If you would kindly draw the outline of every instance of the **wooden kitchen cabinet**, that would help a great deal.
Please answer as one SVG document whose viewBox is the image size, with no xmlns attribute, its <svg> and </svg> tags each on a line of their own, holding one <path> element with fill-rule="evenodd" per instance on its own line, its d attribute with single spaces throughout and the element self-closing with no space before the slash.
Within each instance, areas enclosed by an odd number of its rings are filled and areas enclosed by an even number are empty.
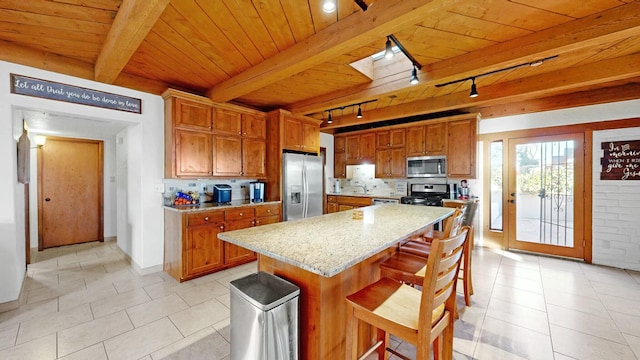
<svg viewBox="0 0 640 360">
<path fill-rule="evenodd" d="M 405 147 L 393 148 L 382 150 L 376 150 L 375 175 L 376 178 L 403 178 L 406 173 L 406 162 Z"/>
<path fill-rule="evenodd" d="M 404 128 L 398 129 L 382 130 L 376 132 L 376 148 L 379 149 L 394 148 L 401 147 L 405 147 L 406 137 L 406 132 Z"/>
<path fill-rule="evenodd" d="M 420 156 L 445 155 L 446 147 L 446 135 L 447 123 L 444 122 L 426 125 L 411 126 L 406 129 L 406 136 L 407 140 L 406 151 L 406 156 Z"/>
<path fill-rule="evenodd" d="M 371 205 L 372 199 L 371 197 L 346 196 L 334 195 L 328 195 L 327 198 L 327 213 L 331 213 L 348 210 L 360 207 L 369 206 Z"/>
<path fill-rule="evenodd" d="M 346 137 L 337 135 L 334 138 L 334 178 L 346 178 Z"/>
<path fill-rule="evenodd" d="M 447 170 L 447 176 L 454 178 L 476 178 L 476 166 L 477 126 L 477 120 L 475 116 L 472 118 L 453 121 L 448 123 Z"/>
<path fill-rule="evenodd" d="M 282 175 L 283 171 L 282 164 L 282 160 L 283 152 L 292 151 L 300 153 L 307 153 L 319 155 L 320 151 L 320 125 L 323 121 L 308 117 L 295 115 L 283 109 L 278 109 L 267 113 L 267 140 L 266 173 L 266 191 L 265 198 L 270 201 L 274 201 L 283 200 L 282 188 L 283 180 Z"/>
<path fill-rule="evenodd" d="M 251 227 L 255 225 L 255 207 L 239 207 L 241 208 L 236 208 L 225 210 L 225 231 L 229 231 L 247 228 Z M 252 251 L 224 241 L 224 260 L 225 264 L 231 264 L 248 262 L 257 259 L 256 254 Z"/>
<path fill-rule="evenodd" d="M 266 176 L 266 142 L 263 140 L 239 137 L 235 136 L 213 135 L 213 176 L 240 177 L 249 177 L 262 178 Z"/>
<path fill-rule="evenodd" d="M 208 99 L 190 94 L 170 89 L 164 92 L 165 106 L 165 177 L 170 178 L 248 177 L 261 179 L 266 177 L 266 114 L 257 111 L 226 104 L 215 104 Z"/>
<path fill-rule="evenodd" d="M 165 220 L 164 271 L 173 276 L 176 280 L 183 281 L 215 271 L 224 266 L 223 253 L 223 246 L 217 236 L 219 232 L 224 231 L 224 211 L 205 211 L 194 213 L 186 213 L 165 209 Z"/>
<path fill-rule="evenodd" d="M 345 140 L 346 158 L 346 165 L 371 164 L 375 162 L 376 136 L 376 132 L 367 132 L 369 133 L 364 133 L 347 136 Z"/>
<path fill-rule="evenodd" d="M 172 102 L 171 106 L 174 120 L 175 118 L 175 127 L 187 129 L 207 131 L 211 131 L 212 125 L 212 110 L 211 105 L 204 102 L 173 97 L 171 100 Z"/>
<path fill-rule="evenodd" d="M 304 119 L 285 115 L 283 120 L 284 124 L 284 132 L 283 145 L 286 149 L 298 151 L 318 153 L 320 145 L 319 136 L 319 124 L 315 122 L 311 122 Z"/>
<path fill-rule="evenodd" d="M 212 138 L 210 133 L 206 132 L 178 129 L 173 130 L 174 155 L 171 162 L 175 165 L 171 167 L 174 176 L 168 175 L 171 177 L 210 177 L 212 174 Z"/>
<path fill-rule="evenodd" d="M 235 207 L 208 211 L 184 212 L 165 209 L 165 245 L 164 270 L 178 281 L 183 281 L 224 269 L 236 266 L 256 259 L 256 255 L 253 251 L 219 240 L 216 235 L 221 232 L 280 222 L 280 203 L 271 203 L 259 205 Z"/>
</svg>

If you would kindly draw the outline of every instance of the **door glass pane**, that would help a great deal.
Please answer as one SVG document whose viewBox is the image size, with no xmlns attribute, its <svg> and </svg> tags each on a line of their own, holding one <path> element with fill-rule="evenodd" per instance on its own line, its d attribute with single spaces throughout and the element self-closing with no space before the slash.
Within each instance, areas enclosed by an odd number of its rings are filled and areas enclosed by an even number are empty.
<svg viewBox="0 0 640 360">
<path fill-rule="evenodd" d="M 503 230 L 503 203 L 502 199 L 503 187 L 503 144 L 501 140 L 496 142 L 492 142 L 490 146 L 490 160 L 491 174 L 490 185 L 491 189 L 490 194 L 490 229 L 495 230 Z"/>
<path fill-rule="evenodd" d="M 573 247 L 573 235 L 574 221 L 573 210 L 574 196 L 573 192 L 574 180 L 574 141 L 558 141 L 539 143 L 520 144 L 516 146 L 516 209 L 517 216 L 516 220 L 517 240 L 536 243 L 562 246 Z"/>
</svg>

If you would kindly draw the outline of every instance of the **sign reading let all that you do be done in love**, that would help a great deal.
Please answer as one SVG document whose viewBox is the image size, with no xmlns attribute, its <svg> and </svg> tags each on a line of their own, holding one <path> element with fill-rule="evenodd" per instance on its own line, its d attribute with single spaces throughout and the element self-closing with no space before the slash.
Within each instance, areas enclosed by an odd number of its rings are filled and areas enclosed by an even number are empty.
<svg viewBox="0 0 640 360">
<path fill-rule="evenodd" d="M 13 74 L 11 74 L 11 92 L 17 94 L 61 101 L 92 106 L 135 113 L 141 114 L 141 99 L 134 98 L 70 85 L 39 79 Z"/>
<path fill-rule="evenodd" d="M 640 180 L 640 139 L 633 141 L 628 141 L 606 142 L 601 143 L 601 147 L 604 151 L 604 156 L 601 160 L 602 169 L 600 179 L 603 180 Z"/>
</svg>

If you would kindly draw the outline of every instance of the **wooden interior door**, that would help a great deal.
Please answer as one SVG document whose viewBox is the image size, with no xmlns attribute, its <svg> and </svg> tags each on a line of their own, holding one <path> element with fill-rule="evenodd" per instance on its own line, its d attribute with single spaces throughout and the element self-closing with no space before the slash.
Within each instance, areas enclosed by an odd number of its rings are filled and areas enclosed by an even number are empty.
<svg viewBox="0 0 640 360">
<path fill-rule="evenodd" d="M 508 238 L 509 248 L 575 258 L 584 259 L 584 178 L 584 135 L 580 133 L 552 136 L 509 139 L 509 166 L 507 203 L 508 207 Z"/>
<path fill-rule="evenodd" d="M 38 212 L 39 250 L 53 247 L 87 242 L 99 240 L 104 241 L 103 228 L 103 141 L 56 138 L 48 138 L 46 144 L 38 153 Z"/>
</svg>

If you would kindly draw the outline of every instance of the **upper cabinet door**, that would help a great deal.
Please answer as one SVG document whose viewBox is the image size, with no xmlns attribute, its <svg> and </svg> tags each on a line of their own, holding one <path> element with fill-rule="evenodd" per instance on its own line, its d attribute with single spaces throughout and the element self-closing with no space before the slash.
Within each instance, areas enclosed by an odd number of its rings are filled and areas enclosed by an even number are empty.
<svg viewBox="0 0 640 360">
<path fill-rule="evenodd" d="M 242 141 L 240 137 L 235 136 L 213 135 L 213 164 L 214 176 L 226 176 L 237 177 L 242 175 Z"/>
<path fill-rule="evenodd" d="M 447 123 L 438 123 L 425 126 L 425 136 L 426 134 L 425 143 L 426 155 L 444 155 L 446 148 L 446 135 Z"/>
<path fill-rule="evenodd" d="M 213 130 L 218 133 L 221 133 L 240 136 L 242 133 L 242 127 L 241 123 L 242 119 L 241 113 L 236 111 L 220 108 L 215 108 L 214 112 L 213 123 Z"/>
<path fill-rule="evenodd" d="M 212 174 L 212 155 L 211 134 L 204 132 L 175 129 L 175 176 L 180 177 L 210 177 Z"/>
<path fill-rule="evenodd" d="M 302 147 L 304 151 L 315 152 L 319 152 L 320 145 L 319 134 L 319 126 L 315 124 L 309 123 L 302 121 Z"/>
<path fill-rule="evenodd" d="M 447 163 L 447 171 L 449 177 L 462 178 L 476 178 L 476 169 L 475 165 L 477 140 L 476 118 L 468 119 L 450 122 L 448 125 L 448 140 Z"/>
<path fill-rule="evenodd" d="M 212 126 L 212 107 L 209 105 L 193 101 L 177 98 L 173 98 L 174 103 L 175 113 L 174 119 L 176 127 L 210 131 Z"/>
<path fill-rule="evenodd" d="M 284 130 L 283 147 L 294 150 L 301 150 L 302 144 L 302 122 L 294 117 L 284 116 L 283 122 Z"/>
<path fill-rule="evenodd" d="M 421 156 L 425 155 L 425 126 L 413 126 L 407 128 L 406 133 L 406 156 Z"/>
<path fill-rule="evenodd" d="M 262 139 L 266 139 L 266 116 L 262 115 L 252 114 L 244 113 L 246 114 L 242 114 L 242 136 L 247 137 Z"/>
</svg>

